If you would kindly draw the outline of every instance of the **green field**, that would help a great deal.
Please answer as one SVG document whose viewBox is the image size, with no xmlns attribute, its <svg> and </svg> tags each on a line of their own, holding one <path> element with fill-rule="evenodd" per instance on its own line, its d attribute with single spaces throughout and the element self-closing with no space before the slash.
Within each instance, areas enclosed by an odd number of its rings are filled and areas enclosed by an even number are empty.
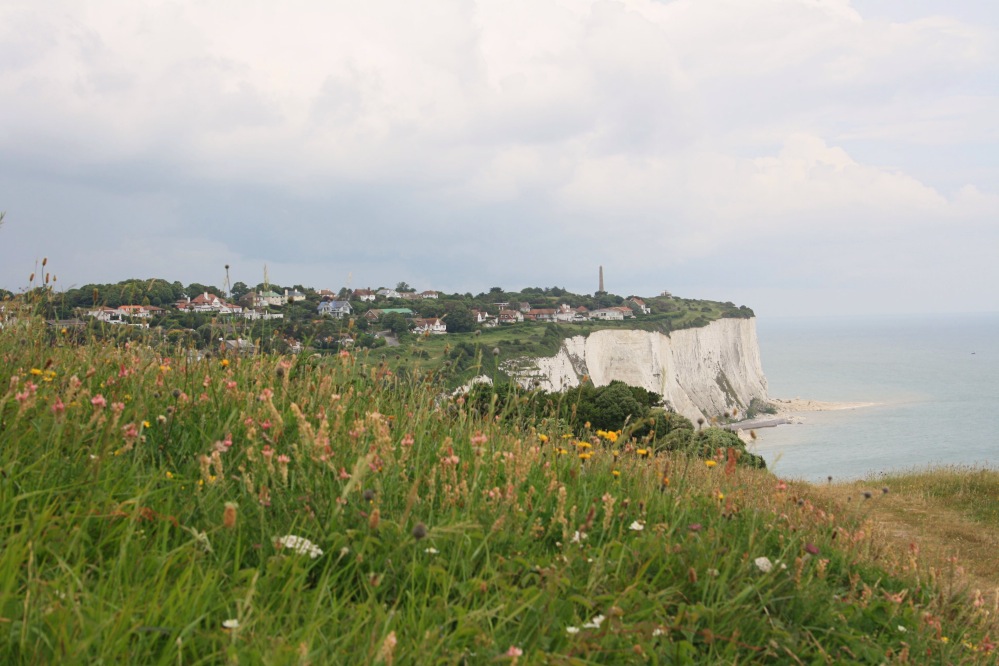
<svg viewBox="0 0 999 666">
<path fill-rule="evenodd" d="M 428 358 L 381 358 L 382 350 L 323 357 L 199 355 L 149 339 L 119 345 L 77 338 L 23 316 L 0 331 L 0 661 L 7 663 L 301 664 L 346 663 L 415 664 L 994 663 L 992 605 L 976 605 L 960 586 L 941 586 L 926 566 L 874 541 L 864 515 L 852 515 L 812 496 L 813 489 L 730 463 L 726 450 L 707 461 L 675 455 L 650 456 L 625 439 L 566 438 L 543 428 L 514 427 L 504 413 L 478 412 L 445 391 L 445 378 L 392 371 L 391 364 L 442 361 L 462 338 L 427 339 L 416 345 Z M 468 335 L 483 347 L 544 343 L 544 326 Z"/>
</svg>

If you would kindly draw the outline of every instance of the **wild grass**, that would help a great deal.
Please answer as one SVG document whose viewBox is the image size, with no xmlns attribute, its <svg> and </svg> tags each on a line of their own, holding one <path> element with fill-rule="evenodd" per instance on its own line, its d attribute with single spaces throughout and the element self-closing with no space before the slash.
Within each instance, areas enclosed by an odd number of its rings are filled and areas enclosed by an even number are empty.
<svg viewBox="0 0 999 666">
<path fill-rule="evenodd" d="M 790 486 L 769 474 L 736 466 L 724 450 L 710 461 L 665 455 L 646 457 L 630 442 L 568 439 L 542 429 L 511 430 L 496 413 L 479 414 L 448 394 L 434 374 L 403 381 L 376 358 L 345 352 L 333 358 L 201 355 L 149 341 L 118 345 L 70 340 L 72 336 L 23 316 L 0 331 L 0 658 L 7 663 L 505 663 L 987 663 L 995 658 L 988 630 L 993 607 L 973 604 L 961 591 L 941 588 L 916 559 L 908 569 L 891 569 L 860 518 L 814 502 L 807 487 Z"/>
</svg>

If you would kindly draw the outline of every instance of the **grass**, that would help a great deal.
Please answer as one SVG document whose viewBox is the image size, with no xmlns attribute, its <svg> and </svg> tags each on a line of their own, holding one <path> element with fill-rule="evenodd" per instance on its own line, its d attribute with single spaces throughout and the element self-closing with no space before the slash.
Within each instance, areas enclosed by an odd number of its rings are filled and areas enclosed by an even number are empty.
<svg viewBox="0 0 999 666">
<path fill-rule="evenodd" d="M 404 381 L 373 353 L 325 357 L 201 357 L 154 342 L 80 343 L 23 316 L 0 331 L 0 657 L 5 664 L 123 662 L 169 664 L 260 663 L 555 663 L 992 663 L 993 610 L 954 586 L 943 586 L 920 559 L 904 560 L 871 536 L 866 515 L 853 515 L 808 486 L 790 486 L 769 474 L 730 465 L 723 450 L 712 463 L 676 456 L 645 457 L 629 442 L 575 441 L 544 430 L 511 430 L 492 414 L 478 414 L 441 390 L 445 382 L 433 373 Z M 309 541 L 289 548 L 288 534 Z"/>
<path fill-rule="evenodd" d="M 885 542 L 918 549 L 925 560 L 937 571 L 962 574 L 969 585 L 987 593 L 999 590 L 999 472 L 989 469 L 961 467 L 944 467 L 880 475 L 860 481 L 822 486 L 815 490 L 845 507 L 850 514 L 874 525 Z"/>
</svg>

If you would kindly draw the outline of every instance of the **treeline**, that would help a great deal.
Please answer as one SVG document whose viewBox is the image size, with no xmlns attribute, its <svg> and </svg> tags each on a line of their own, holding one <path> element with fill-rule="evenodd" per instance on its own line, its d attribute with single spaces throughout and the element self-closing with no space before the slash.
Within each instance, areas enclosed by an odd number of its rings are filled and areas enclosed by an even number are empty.
<svg viewBox="0 0 999 666">
<path fill-rule="evenodd" d="M 705 427 L 702 422 L 696 426 L 686 417 L 661 407 L 662 395 L 615 380 L 606 386 L 597 387 L 587 382 L 576 388 L 560 393 L 552 393 L 542 390 L 525 390 L 514 384 L 487 385 L 482 383 L 471 388 L 467 401 L 484 416 L 497 417 L 518 427 L 535 427 L 540 432 L 550 432 L 561 439 L 562 435 L 588 441 L 599 433 L 614 433 L 601 439 L 618 445 L 629 442 L 652 453 L 663 451 L 678 451 L 711 460 L 731 448 L 737 452 L 737 464 L 757 468 L 765 468 L 765 459 L 747 451 L 744 442 L 733 432 L 717 427 Z"/>
</svg>

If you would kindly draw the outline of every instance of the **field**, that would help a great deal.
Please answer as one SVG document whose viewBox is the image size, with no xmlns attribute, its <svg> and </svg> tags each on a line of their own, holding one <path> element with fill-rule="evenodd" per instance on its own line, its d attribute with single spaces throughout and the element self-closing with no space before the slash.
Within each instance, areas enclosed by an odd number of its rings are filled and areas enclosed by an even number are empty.
<svg viewBox="0 0 999 666">
<path fill-rule="evenodd" d="M 5 663 L 309 664 L 338 663 L 400 664 L 995 663 L 996 591 L 967 586 L 968 579 L 917 552 L 918 528 L 905 540 L 886 534 L 871 507 L 897 501 L 895 493 L 839 497 L 829 489 L 790 483 L 737 465 L 726 450 L 709 459 L 644 455 L 633 443 L 597 436 L 563 438 L 543 428 L 516 427 L 511 414 L 478 413 L 443 389 L 446 379 L 434 372 L 397 374 L 378 350 L 323 358 L 200 354 L 149 340 L 119 345 L 77 339 L 28 316 L 0 328 L 0 659 Z M 971 499 L 951 508 L 992 530 L 995 518 L 974 497 L 977 487 L 958 484 Z M 426 340 L 427 356 L 450 353 L 457 341 Z M 903 497 L 904 477 L 881 482 Z"/>
</svg>

